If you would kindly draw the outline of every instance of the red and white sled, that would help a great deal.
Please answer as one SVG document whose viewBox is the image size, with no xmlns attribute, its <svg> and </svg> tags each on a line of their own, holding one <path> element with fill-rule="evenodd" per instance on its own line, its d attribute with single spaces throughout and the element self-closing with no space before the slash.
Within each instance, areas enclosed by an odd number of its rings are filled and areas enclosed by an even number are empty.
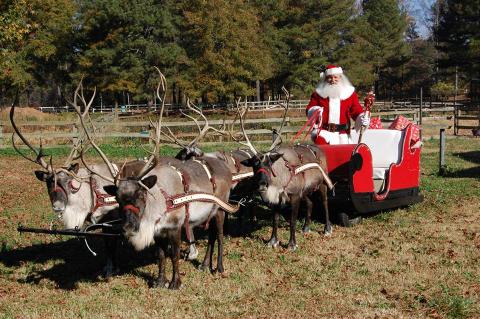
<svg viewBox="0 0 480 319">
<path fill-rule="evenodd" d="M 406 206 L 422 201 L 423 197 L 419 192 L 420 172 L 420 162 L 421 142 L 413 143 L 412 138 L 413 126 L 409 124 L 404 130 L 383 129 L 373 129 L 365 131 L 360 144 L 334 145 L 325 145 L 319 146 L 325 151 L 329 175 L 335 184 L 335 188 L 329 200 L 333 204 L 348 204 L 353 210 L 348 213 L 350 216 Z M 359 137 L 353 137 L 354 142 Z"/>
</svg>

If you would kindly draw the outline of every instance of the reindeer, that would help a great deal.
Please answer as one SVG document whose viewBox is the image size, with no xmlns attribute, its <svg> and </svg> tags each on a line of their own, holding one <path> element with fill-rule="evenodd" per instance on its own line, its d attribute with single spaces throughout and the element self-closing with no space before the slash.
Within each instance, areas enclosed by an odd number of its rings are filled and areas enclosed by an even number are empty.
<svg viewBox="0 0 480 319">
<path fill-rule="evenodd" d="M 211 172 L 211 179 L 214 181 L 225 177 L 225 166 L 232 175 L 227 177 L 231 180 L 231 195 L 244 197 L 251 194 L 251 189 L 247 188 L 248 180 L 253 174 L 252 169 L 241 164 L 242 161 L 253 156 L 248 150 L 238 150 L 227 153 L 223 151 L 219 151 L 208 153 L 204 153 L 198 146 L 198 142 L 205 137 L 209 131 L 213 131 L 219 134 L 225 134 L 224 130 L 219 130 L 209 125 L 208 120 L 198 107 L 197 107 L 187 99 L 187 107 L 202 118 L 205 124 L 202 129 L 197 119 L 181 111 L 183 115 L 191 119 L 196 123 L 199 133 L 189 144 L 186 144 L 176 138 L 167 126 L 168 134 L 164 134 L 172 142 L 178 145 L 182 148 L 174 158 L 184 161 L 202 162 L 209 167 L 208 172 Z M 189 228 L 186 230 L 189 243 L 189 249 L 187 259 L 192 260 L 196 258 L 198 254 L 195 244 L 193 230 Z M 220 196 L 217 189 L 215 189 L 215 195 Z"/>
<path fill-rule="evenodd" d="M 79 163 L 72 163 L 80 158 L 80 148 L 85 141 L 84 136 L 80 135 L 78 139 L 73 143 L 70 153 L 62 167 L 54 168 L 51 156 L 49 162 L 45 161 L 45 155 L 41 144 L 38 150 L 31 145 L 18 128 L 14 120 L 14 114 L 17 101 L 17 97 L 10 110 L 10 121 L 14 130 L 12 137 L 12 144 L 15 150 L 24 158 L 41 166 L 44 170 L 36 170 L 35 175 L 37 179 L 45 183 L 54 213 L 56 213 L 62 221 L 65 228 L 82 230 L 91 221 L 95 223 L 118 219 L 118 205 L 114 197 L 104 192 L 103 187 L 107 185 L 106 181 L 85 168 L 81 168 Z M 107 255 L 107 263 L 103 270 L 104 274 L 107 278 L 118 271 L 116 252 L 116 239 L 105 239 Z M 83 97 L 83 92 L 79 94 L 80 84 L 75 93 L 74 105 L 80 120 L 84 122 L 93 99 L 93 97 L 88 104 Z M 144 166 L 144 161 L 134 161 L 125 164 L 120 175 L 125 176 L 133 174 Z M 30 158 L 18 149 L 15 143 L 15 134 L 35 154 L 36 158 Z M 105 164 L 93 165 L 92 169 L 102 174 L 107 174 L 108 170 Z M 77 95 L 83 100 L 85 107 L 82 113 L 76 102 Z"/>
<path fill-rule="evenodd" d="M 239 207 L 233 207 L 227 203 L 231 184 L 231 175 L 227 167 L 217 168 L 218 176 L 223 175 L 213 183 L 211 177 L 207 170 L 199 168 L 200 163 L 193 161 L 181 161 L 174 159 L 161 158 L 159 154 L 162 121 L 164 106 L 163 102 L 157 124 L 152 123 L 155 128 L 155 148 L 147 162 L 138 174 L 124 178 L 111 178 L 107 176 L 101 176 L 114 184 L 103 188 L 110 194 L 116 196 L 124 222 L 123 226 L 124 234 L 136 250 L 140 250 L 153 244 L 157 246 L 159 258 L 159 277 L 154 281 L 154 286 L 164 287 L 167 282 L 165 275 L 165 260 L 168 244 L 171 244 L 172 252 L 173 276 L 167 288 L 174 289 L 180 288 L 181 283 L 178 264 L 180 251 L 180 238 L 182 226 L 187 228 L 205 225 L 209 228 L 209 234 L 207 251 L 200 268 L 222 273 L 224 269 L 223 264 L 223 232 L 224 210 L 235 212 Z M 86 131 L 89 141 L 105 163 L 107 167 L 111 168 L 112 164 Z M 214 269 L 212 264 L 214 245 L 218 241 L 217 269 Z M 164 78 L 159 70 L 164 88 Z M 209 223 L 212 218 L 215 222 Z M 114 175 L 113 169 L 110 175 Z"/>
<path fill-rule="evenodd" d="M 282 130 L 288 109 L 288 104 L 290 97 L 289 93 L 283 88 L 287 98 L 284 117 L 277 136 L 267 153 L 263 154 L 256 150 L 245 131 L 243 119 L 239 109 L 241 127 L 245 140 L 242 144 L 248 146 L 255 155 L 251 158 L 243 161 L 243 165 L 253 168 L 255 182 L 259 193 L 263 201 L 271 207 L 274 213 L 272 235 L 267 245 L 276 248 L 279 244 L 277 233 L 279 218 L 279 211 L 282 207 L 287 205 L 291 206 L 290 225 L 290 239 L 288 245 L 289 250 L 297 250 L 295 227 L 301 200 L 304 200 L 307 206 L 307 214 L 303 228 L 303 232 L 308 232 L 314 200 L 320 197 L 322 202 L 325 214 L 325 225 L 324 234 L 329 235 L 332 231 L 332 225 L 329 218 L 327 198 L 327 189 L 333 187 L 332 183 L 326 173 L 326 159 L 324 154 L 317 146 L 307 145 L 297 145 L 288 147 L 280 147 Z M 236 107 L 239 108 L 239 102 Z"/>
</svg>

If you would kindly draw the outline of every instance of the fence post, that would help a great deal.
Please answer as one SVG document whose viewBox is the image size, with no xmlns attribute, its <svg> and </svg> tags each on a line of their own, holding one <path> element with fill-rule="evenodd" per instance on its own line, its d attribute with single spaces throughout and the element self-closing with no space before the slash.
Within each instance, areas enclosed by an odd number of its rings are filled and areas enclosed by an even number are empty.
<svg viewBox="0 0 480 319">
<path fill-rule="evenodd" d="M 439 157 L 439 171 L 438 171 L 440 175 L 444 175 L 445 173 L 445 129 L 443 128 L 441 129 L 440 130 L 440 134 Z"/>
<path fill-rule="evenodd" d="M 421 125 L 422 123 L 422 118 L 423 114 L 422 116 L 423 102 L 423 87 L 421 87 L 420 90 L 420 99 L 419 116 L 419 120 L 418 124 Z"/>
<path fill-rule="evenodd" d="M 0 122 L 0 148 L 3 148 L 3 126 Z"/>
</svg>

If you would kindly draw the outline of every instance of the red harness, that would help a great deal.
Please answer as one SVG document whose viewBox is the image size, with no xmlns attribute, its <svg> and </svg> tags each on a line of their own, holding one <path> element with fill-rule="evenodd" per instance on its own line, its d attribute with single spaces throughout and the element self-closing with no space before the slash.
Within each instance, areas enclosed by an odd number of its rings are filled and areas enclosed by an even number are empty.
<svg viewBox="0 0 480 319">
<path fill-rule="evenodd" d="M 117 201 L 114 198 L 114 197 L 108 194 L 104 193 L 102 193 L 98 187 L 97 183 L 93 177 L 91 175 L 89 184 L 95 198 L 93 207 L 90 212 L 90 214 L 93 214 L 98 208 L 106 206 L 112 206 L 117 205 Z"/>
</svg>

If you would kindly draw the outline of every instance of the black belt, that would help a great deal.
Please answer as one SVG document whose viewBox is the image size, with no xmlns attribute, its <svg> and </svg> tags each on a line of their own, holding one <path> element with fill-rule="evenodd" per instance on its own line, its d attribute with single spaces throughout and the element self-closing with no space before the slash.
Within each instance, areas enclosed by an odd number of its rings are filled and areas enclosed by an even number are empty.
<svg viewBox="0 0 480 319">
<path fill-rule="evenodd" d="M 344 131 L 348 130 L 348 125 L 344 124 L 339 124 L 327 123 L 322 125 L 322 129 L 326 130 L 330 132 L 337 132 Z"/>
</svg>

